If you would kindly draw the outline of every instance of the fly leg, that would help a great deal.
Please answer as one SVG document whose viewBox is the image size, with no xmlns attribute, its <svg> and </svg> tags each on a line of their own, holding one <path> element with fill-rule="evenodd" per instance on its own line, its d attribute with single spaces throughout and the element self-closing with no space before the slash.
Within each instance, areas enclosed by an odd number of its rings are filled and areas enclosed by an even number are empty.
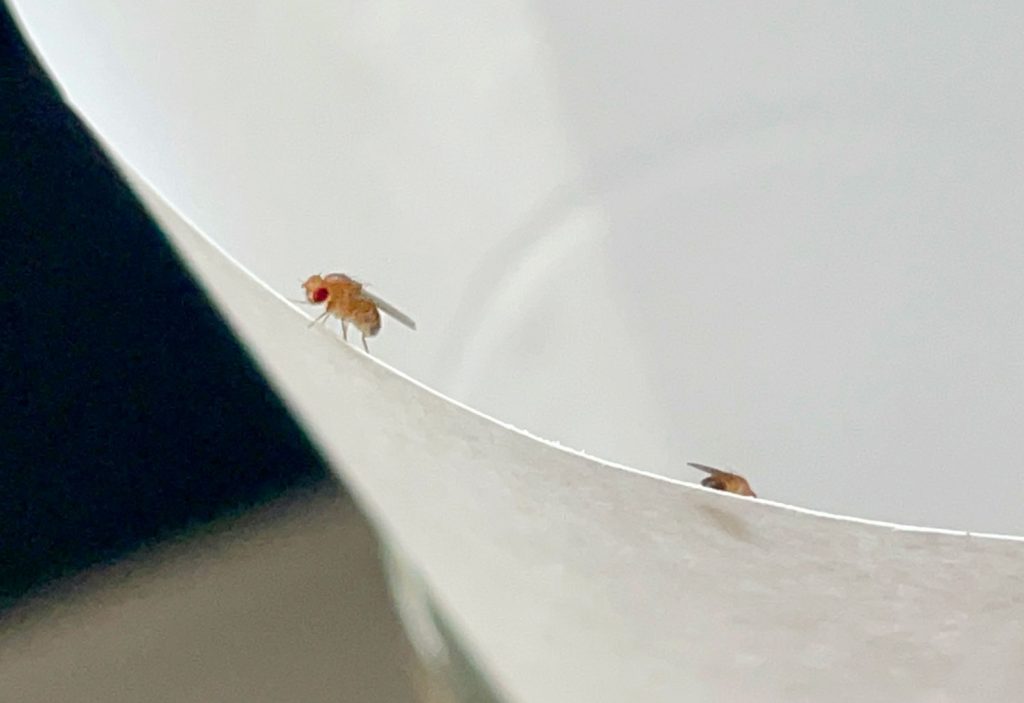
<svg viewBox="0 0 1024 703">
<path fill-rule="evenodd" d="M 343 339 L 347 342 L 347 331 L 348 323 L 346 320 L 342 319 L 341 323 L 343 335 Z"/>
<path fill-rule="evenodd" d="M 325 310 L 322 314 L 312 321 L 307 327 L 311 328 L 331 314 L 329 310 Z"/>
</svg>

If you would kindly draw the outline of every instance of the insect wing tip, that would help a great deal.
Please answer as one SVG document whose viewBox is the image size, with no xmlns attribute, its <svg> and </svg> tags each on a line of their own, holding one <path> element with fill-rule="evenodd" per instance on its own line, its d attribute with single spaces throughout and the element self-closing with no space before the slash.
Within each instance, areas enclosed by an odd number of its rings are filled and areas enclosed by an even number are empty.
<svg viewBox="0 0 1024 703">
<path fill-rule="evenodd" d="M 386 301 L 374 294 L 364 290 L 363 294 L 377 305 L 379 309 L 410 329 L 416 330 L 416 324 L 409 316 L 402 312 Z"/>
</svg>

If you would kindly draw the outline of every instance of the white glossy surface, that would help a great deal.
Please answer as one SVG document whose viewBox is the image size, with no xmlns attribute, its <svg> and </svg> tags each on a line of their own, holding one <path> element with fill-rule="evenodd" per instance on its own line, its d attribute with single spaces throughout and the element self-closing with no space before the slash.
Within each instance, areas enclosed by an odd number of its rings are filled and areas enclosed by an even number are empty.
<svg viewBox="0 0 1024 703">
<path fill-rule="evenodd" d="M 732 466 L 748 474 L 760 495 L 866 518 L 1023 534 L 1024 326 L 1022 322 L 1024 111 L 1023 6 L 870 2 L 847 8 L 801 3 L 438 2 L 138 2 L 134 0 L 14 0 L 26 26 L 73 102 L 170 200 L 269 285 L 294 298 L 298 279 L 315 270 L 342 269 L 363 277 L 421 323 L 415 337 L 392 324 L 373 350 L 412 376 L 509 422 L 595 454 L 679 477 L 685 460 Z"/>
</svg>

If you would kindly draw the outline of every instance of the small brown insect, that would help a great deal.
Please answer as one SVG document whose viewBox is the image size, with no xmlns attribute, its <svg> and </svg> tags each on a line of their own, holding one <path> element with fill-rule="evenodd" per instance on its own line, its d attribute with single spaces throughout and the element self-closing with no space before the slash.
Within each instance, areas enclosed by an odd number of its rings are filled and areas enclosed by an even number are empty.
<svg viewBox="0 0 1024 703">
<path fill-rule="evenodd" d="M 688 463 L 688 465 L 710 474 L 701 481 L 701 485 L 714 489 L 750 497 L 756 497 L 747 480 L 740 475 L 697 463 Z"/>
<path fill-rule="evenodd" d="M 302 284 L 309 304 L 326 304 L 324 312 L 312 322 L 310 326 L 314 325 L 332 315 L 340 319 L 344 338 L 347 340 L 347 328 L 350 323 L 360 330 L 364 349 L 368 352 L 366 338 L 377 334 L 381 325 L 380 311 L 384 312 L 411 329 L 416 330 L 415 322 L 406 315 L 375 295 L 365 290 L 363 284 L 344 274 L 332 273 L 325 275 L 312 275 Z"/>
</svg>

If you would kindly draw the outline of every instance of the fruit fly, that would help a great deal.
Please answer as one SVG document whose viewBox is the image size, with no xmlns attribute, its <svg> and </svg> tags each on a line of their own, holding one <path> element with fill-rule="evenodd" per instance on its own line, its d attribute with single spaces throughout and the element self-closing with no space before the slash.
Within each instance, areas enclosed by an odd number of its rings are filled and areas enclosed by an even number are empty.
<svg viewBox="0 0 1024 703">
<path fill-rule="evenodd" d="M 756 497 L 747 480 L 740 475 L 697 463 L 689 463 L 688 465 L 710 474 L 701 481 L 701 485 L 710 488 L 750 497 Z"/>
<path fill-rule="evenodd" d="M 368 352 L 366 338 L 377 334 L 381 326 L 381 310 L 411 329 L 416 330 L 415 322 L 406 315 L 377 296 L 367 291 L 362 283 L 344 274 L 331 273 L 326 275 L 312 275 L 302 284 L 309 304 L 326 304 L 325 311 L 310 324 L 312 326 L 332 315 L 340 319 L 344 338 L 346 341 L 348 325 L 352 324 L 361 332 L 364 349 Z"/>
</svg>

